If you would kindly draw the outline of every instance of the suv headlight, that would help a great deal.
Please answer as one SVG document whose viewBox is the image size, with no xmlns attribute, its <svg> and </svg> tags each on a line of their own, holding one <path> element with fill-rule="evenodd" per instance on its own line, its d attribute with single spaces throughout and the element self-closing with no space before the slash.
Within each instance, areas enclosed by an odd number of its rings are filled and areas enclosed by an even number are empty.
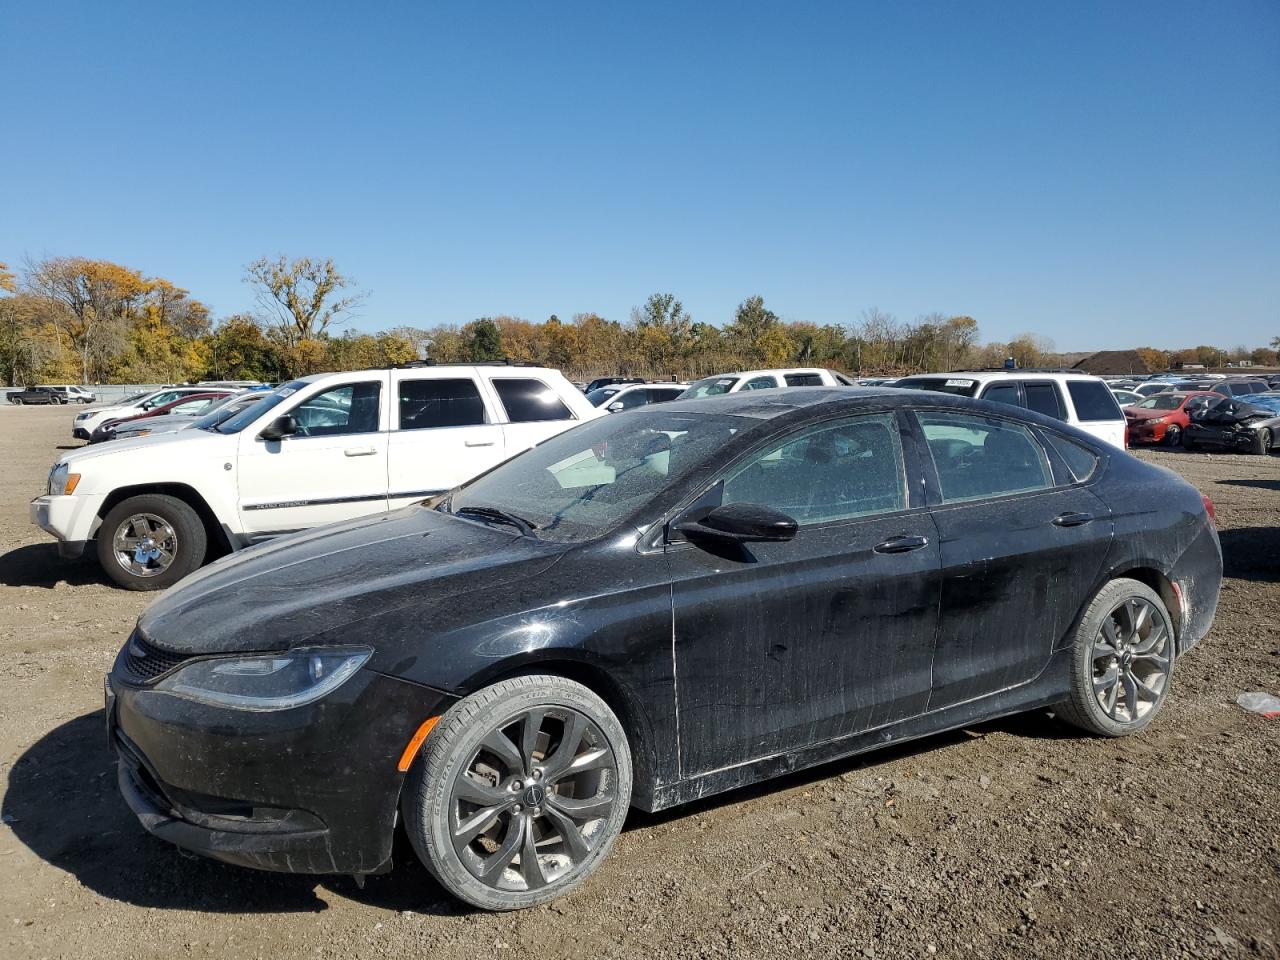
<svg viewBox="0 0 1280 960">
<path fill-rule="evenodd" d="M 59 463 L 51 470 L 48 480 L 47 491 L 49 495 L 57 496 L 73 494 L 81 478 L 81 474 L 69 472 L 69 466 L 65 463 Z"/>
<path fill-rule="evenodd" d="M 154 688 L 200 702 L 223 707 L 253 711 L 276 711 L 306 705 L 328 695 L 353 676 L 371 655 L 372 651 L 364 647 L 303 648 L 271 654 L 218 658 L 193 661 L 159 682 Z"/>
</svg>

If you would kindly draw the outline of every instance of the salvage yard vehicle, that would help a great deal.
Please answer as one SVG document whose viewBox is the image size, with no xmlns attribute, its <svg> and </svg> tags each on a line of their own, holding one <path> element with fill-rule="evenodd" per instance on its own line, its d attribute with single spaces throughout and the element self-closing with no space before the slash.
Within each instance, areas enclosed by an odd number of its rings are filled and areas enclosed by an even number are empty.
<svg viewBox="0 0 1280 960">
<path fill-rule="evenodd" d="M 1126 441 L 1126 419 L 1123 411 L 1104 381 L 1093 375 L 1049 370 L 1017 369 L 1013 370 L 960 371 L 910 376 L 896 381 L 893 386 L 904 389 L 920 389 L 983 399 L 1025 408 L 1075 426 L 1117 447 L 1124 448 Z"/>
<path fill-rule="evenodd" d="M 128 424 L 135 424 L 152 418 L 174 415 L 198 416 L 208 412 L 210 408 L 233 394 L 226 390 L 216 390 L 208 389 L 204 392 L 186 394 L 161 405 L 153 406 L 144 413 L 121 418 L 110 417 L 102 421 L 93 431 L 90 437 L 90 443 L 96 443 L 116 439 L 118 428 Z"/>
<path fill-rule="evenodd" d="M 96 401 L 96 395 L 84 387 L 77 385 L 45 385 L 63 396 L 66 402 L 71 402 L 83 404 L 89 404 Z"/>
<path fill-rule="evenodd" d="M 1220 399 L 1220 395 L 1209 391 L 1167 392 L 1158 394 L 1124 409 L 1127 426 L 1127 442 L 1130 446 L 1148 443 L 1164 443 L 1170 446 L 1180 445 L 1183 432 L 1187 426 L 1192 412 Z"/>
<path fill-rule="evenodd" d="M 58 539 L 63 558 L 80 557 L 91 540 L 105 572 L 118 584 L 138 591 L 167 587 L 204 563 L 211 544 L 214 552 L 233 550 L 285 533 L 387 510 L 448 490 L 519 452 L 582 421 L 604 416 L 555 369 L 503 365 L 414 365 L 389 369 L 313 375 L 282 385 L 239 414 L 203 428 L 96 445 L 65 453 L 50 472 L 46 494 L 30 503 L 31 520 Z M 155 408 L 171 390 L 143 402 Z"/>
<path fill-rule="evenodd" d="M 175 432 L 182 429 L 214 426 L 263 399 L 264 393 L 253 390 L 236 394 L 231 394 L 200 413 L 172 413 L 162 416 L 134 418 L 120 423 L 114 428 L 114 439 L 124 439 Z"/>
<path fill-rule="evenodd" d="M 612 413 L 620 412 L 649 404 L 667 402 L 678 398 L 689 385 L 685 383 L 659 382 L 661 383 L 648 382 L 637 384 L 620 384 L 608 385 L 586 394 L 587 398 L 593 405 Z"/>
<path fill-rule="evenodd" d="M 69 402 L 65 394 L 50 386 L 34 386 L 20 390 L 8 392 L 6 396 L 9 403 L 16 405 L 23 405 L 42 404 L 47 405 L 64 404 Z"/>
<path fill-rule="evenodd" d="M 300 872 L 365 874 L 389 869 L 397 823 L 431 873 L 455 897 L 488 910 L 527 907 L 569 893 L 605 858 L 631 806 L 657 811 L 826 761 L 1050 704 L 1061 718 L 1093 734 L 1114 738 L 1146 728 L 1168 697 L 1175 663 L 1205 635 L 1216 612 L 1222 557 L 1208 501 L 1185 481 L 1062 422 L 1005 404 L 891 389 L 758 391 L 668 403 L 601 418 L 558 435 L 443 496 L 378 517 L 328 526 L 222 559 L 159 598 L 143 613 L 107 678 L 107 716 L 122 793 L 147 831 L 190 850 L 243 866 Z"/>
<path fill-rule="evenodd" d="M 1244 451 L 1264 455 L 1280 447 L 1280 391 L 1235 398 L 1224 398 L 1193 413 L 1183 435 L 1183 446 L 1187 449 L 1214 448 Z"/>
<path fill-rule="evenodd" d="M 788 369 L 757 370 L 713 376 L 694 382 L 680 395 L 679 399 L 693 399 L 754 390 L 807 386 L 854 386 L 853 380 L 843 374 L 823 368 L 786 368 Z"/>
<path fill-rule="evenodd" d="M 88 441 L 92 439 L 93 431 L 110 419 L 123 419 L 145 413 L 157 407 L 189 395 L 208 392 L 209 388 L 196 386 L 176 386 L 162 388 L 133 395 L 115 404 L 91 406 L 77 415 L 73 422 L 72 438 Z"/>
</svg>

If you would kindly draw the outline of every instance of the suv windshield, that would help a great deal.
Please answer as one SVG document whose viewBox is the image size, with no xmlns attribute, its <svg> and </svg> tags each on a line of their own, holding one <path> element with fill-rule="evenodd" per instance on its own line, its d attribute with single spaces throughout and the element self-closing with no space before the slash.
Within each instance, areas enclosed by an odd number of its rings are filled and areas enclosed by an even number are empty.
<svg viewBox="0 0 1280 960">
<path fill-rule="evenodd" d="M 590 540 L 608 533 L 667 488 L 689 475 L 739 432 L 757 422 L 741 417 L 680 414 L 656 410 L 594 420 L 550 439 L 466 485 L 440 504 L 440 510 L 482 519 L 497 512 L 522 519 L 537 538 L 561 542 Z"/>
<path fill-rule="evenodd" d="M 307 386 L 307 381 L 290 381 L 262 396 L 261 400 L 224 420 L 205 426 L 199 423 L 196 425 L 224 434 L 232 434 L 237 433 L 256 420 L 264 413 L 278 405 L 302 388 Z M 216 411 L 210 416 L 216 416 Z"/>
<path fill-rule="evenodd" d="M 595 389 L 585 394 L 586 398 L 593 406 L 600 406 L 613 395 L 619 392 L 623 388 L 620 386 L 608 386 Z"/>
<path fill-rule="evenodd" d="M 731 376 L 717 376 L 703 379 L 690 385 L 677 399 L 693 399 L 722 394 L 730 392 L 739 378 Z"/>
<path fill-rule="evenodd" d="M 891 384 L 891 386 L 908 389 L 918 389 L 969 397 L 975 396 L 979 383 L 974 379 L 962 377 L 925 377 L 921 376 L 901 379 Z"/>
</svg>

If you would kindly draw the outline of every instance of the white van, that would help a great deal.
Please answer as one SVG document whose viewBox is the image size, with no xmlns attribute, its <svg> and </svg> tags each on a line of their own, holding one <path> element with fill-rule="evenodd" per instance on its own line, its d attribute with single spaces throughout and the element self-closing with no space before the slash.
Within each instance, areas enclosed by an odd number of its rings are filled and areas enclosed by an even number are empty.
<svg viewBox="0 0 1280 960">
<path fill-rule="evenodd" d="M 1127 448 L 1126 420 L 1118 402 L 1102 378 L 1086 374 L 1022 369 L 994 371 L 960 371 L 909 376 L 892 383 L 895 388 L 930 390 L 1020 406 L 1071 424 L 1121 449 Z"/>
</svg>

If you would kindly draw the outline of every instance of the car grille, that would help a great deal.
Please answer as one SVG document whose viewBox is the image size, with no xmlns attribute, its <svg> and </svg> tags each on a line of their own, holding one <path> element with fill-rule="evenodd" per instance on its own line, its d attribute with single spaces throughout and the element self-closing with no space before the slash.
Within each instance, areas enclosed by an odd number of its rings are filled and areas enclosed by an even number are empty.
<svg viewBox="0 0 1280 960">
<path fill-rule="evenodd" d="M 136 630 L 131 636 L 126 647 L 124 665 L 126 671 L 131 678 L 141 682 L 150 682 L 190 659 L 189 655 L 175 653 L 159 649 L 145 641 Z"/>
</svg>

